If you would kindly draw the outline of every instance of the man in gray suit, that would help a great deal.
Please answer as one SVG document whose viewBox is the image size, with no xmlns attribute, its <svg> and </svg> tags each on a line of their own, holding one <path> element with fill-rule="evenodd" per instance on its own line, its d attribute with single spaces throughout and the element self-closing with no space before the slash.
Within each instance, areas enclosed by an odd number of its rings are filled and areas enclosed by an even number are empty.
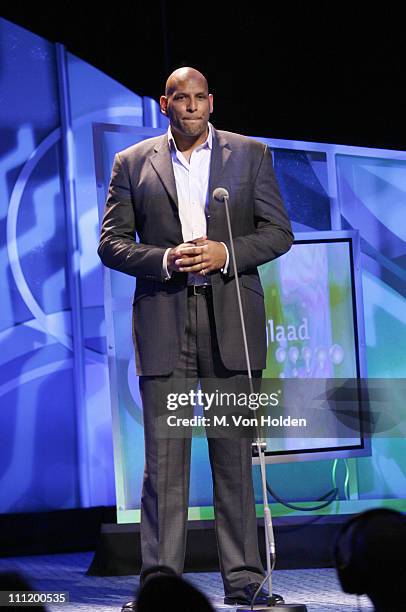
<svg viewBox="0 0 406 612">
<path fill-rule="evenodd" d="M 116 154 L 104 216 L 98 253 L 106 266 L 137 277 L 133 306 L 133 335 L 143 408 L 145 441 L 145 468 L 141 507 L 142 584 L 146 577 L 164 567 L 182 574 L 185 553 L 191 438 L 157 439 L 156 418 L 161 411 L 162 390 L 174 381 L 204 378 L 231 379 L 240 377 L 247 370 L 236 295 L 235 276 L 240 278 L 248 344 L 252 370 L 258 378 L 266 364 L 266 327 L 263 294 L 257 267 L 285 253 L 291 247 L 293 236 L 275 178 L 269 149 L 261 143 L 237 134 L 217 130 L 208 122 L 214 103 L 205 77 L 194 68 L 180 68 L 168 78 L 165 93 L 160 99 L 161 112 L 170 119 L 168 134 L 146 140 Z M 258 551 L 251 459 L 251 440 L 243 437 L 237 440 L 208 437 L 209 456 L 213 475 L 216 528 L 220 566 L 225 592 L 225 604 L 248 604 L 264 574 Z M 238 271 L 232 266 L 224 205 L 212 199 L 213 190 L 220 186 L 228 189 Z M 257 602 L 266 602 L 266 594 L 261 592 Z M 135 609 L 135 603 L 131 602 L 124 609 Z"/>
</svg>

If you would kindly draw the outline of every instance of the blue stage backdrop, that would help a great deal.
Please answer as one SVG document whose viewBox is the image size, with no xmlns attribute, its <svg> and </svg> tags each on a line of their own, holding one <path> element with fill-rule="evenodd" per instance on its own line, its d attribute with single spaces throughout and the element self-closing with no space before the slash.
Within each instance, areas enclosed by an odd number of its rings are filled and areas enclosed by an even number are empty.
<svg viewBox="0 0 406 612">
<path fill-rule="evenodd" d="M 153 100 L 139 97 L 66 50 L 0 18 L 0 277 L 0 512 L 22 512 L 115 504 L 129 482 L 115 482 L 112 437 L 111 394 L 108 369 L 102 268 L 97 255 L 100 204 L 104 198 L 114 152 L 141 138 L 164 131 L 166 123 Z M 271 147 L 277 174 L 297 238 L 304 232 L 358 230 L 360 237 L 367 373 L 369 377 L 406 378 L 406 311 L 406 192 L 406 153 L 260 139 Z M 329 512 L 346 512 L 381 503 L 403 508 L 406 495 L 405 440 L 373 438 L 369 457 L 272 465 L 268 468 L 271 485 L 286 499 L 307 502 L 331 489 L 332 476 L 340 489 L 340 500 Z M 143 458 L 142 431 L 137 415 L 132 414 L 137 391 L 134 382 L 131 337 L 129 332 L 127 345 L 114 348 L 123 354 L 119 373 L 128 396 L 127 427 L 138 427 L 136 437 L 123 439 L 132 485 L 119 504 L 119 520 L 137 520 Z M 201 510 L 194 517 L 211 516 L 211 483 L 204 440 L 194 440 L 191 492 L 191 506 Z M 134 278 L 122 281 L 129 291 L 119 295 L 113 306 L 126 311 L 129 323 Z"/>
</svg>

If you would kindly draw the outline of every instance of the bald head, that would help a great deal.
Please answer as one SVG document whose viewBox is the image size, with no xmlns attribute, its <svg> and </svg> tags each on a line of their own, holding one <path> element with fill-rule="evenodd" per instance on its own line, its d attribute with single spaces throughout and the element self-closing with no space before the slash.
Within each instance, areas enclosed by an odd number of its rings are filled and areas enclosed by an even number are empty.
<svg viewBox="0 0 406 612">
<path fill-rule="evenodd" d="M 165 95 L 160 97 L 160 108 L 162 113 L 169 118 L 172 134 L 178 147 L 184 150 L 190 150 L 204 142 L 208 134 L 208 120 L 213 108 L 213 96 L 209 94 L 207 81 L 204 75 L 194 68 L 184 67 L 176 70 L 170 75 L 166 83 Z"/>
<path fill-rule="evenodd" d="M 202 73 L 195 69 L 191 67 L 183 67 L 178 69 L 171 73 L 166 82 L 165 91 L 165 95 L 169 96 L 178 88 L 180 84 L 189 81 L 194 81 L 200 84 L 201 87 L 208 93 L 208 83 L 206 77 Z"/>
</svg>

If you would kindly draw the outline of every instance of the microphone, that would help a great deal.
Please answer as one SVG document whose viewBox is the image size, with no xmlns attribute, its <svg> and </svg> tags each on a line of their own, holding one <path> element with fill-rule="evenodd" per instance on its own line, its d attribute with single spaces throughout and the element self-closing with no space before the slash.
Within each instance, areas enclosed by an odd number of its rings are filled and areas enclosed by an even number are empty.
<svg viewBox="0 0 406 612">
<path fill-rule="evenodd" d="M 213 198 L 217 200 L 218 201 L 222 202 L 227 198 L 228 200 L 229 196 L 229 192 L 223 187 L 219 187 L 213 190 Z"/>
</svg>

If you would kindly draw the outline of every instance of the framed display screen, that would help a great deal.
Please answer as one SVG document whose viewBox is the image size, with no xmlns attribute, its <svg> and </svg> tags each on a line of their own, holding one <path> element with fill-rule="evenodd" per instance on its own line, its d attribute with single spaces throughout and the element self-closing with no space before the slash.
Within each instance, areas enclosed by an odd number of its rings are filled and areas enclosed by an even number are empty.
<svg viewBox="0 0 406 612">
<path fill-rule="evenodd" d="M 260 267 L 260 274 L 265 296 L 267 345 L 267 367 L 263 374 L 264 379 L 280 379 L 282 386 L 288 387 L 290 395 L 312 386 L 318 393 L 327 380 L 331 388 L 337 379 L 337 386 L 349 380 L 355 381 L 365 375 L 361 286 L 360 288 L 358 234 L 352 231 L 301 233 L 289 252 L 282 257 Z M 267 458 L 272 461 L 284 461 L 360 455 L 369 453 L 369 444 L 362 434 L 363 426 L 360 410 L 356 432 L 347 438 L 338 433 L 336 437 L 331 435 L 331 429 L 326 430 L 326 435 L 299 437 L 272 438 L 267 440 Z M 302 405 L 302 414 L 306 417 L 306 406 Z M 323 427 L 319 426 L 316 431 L 323 433 Z"/>
</svg>

